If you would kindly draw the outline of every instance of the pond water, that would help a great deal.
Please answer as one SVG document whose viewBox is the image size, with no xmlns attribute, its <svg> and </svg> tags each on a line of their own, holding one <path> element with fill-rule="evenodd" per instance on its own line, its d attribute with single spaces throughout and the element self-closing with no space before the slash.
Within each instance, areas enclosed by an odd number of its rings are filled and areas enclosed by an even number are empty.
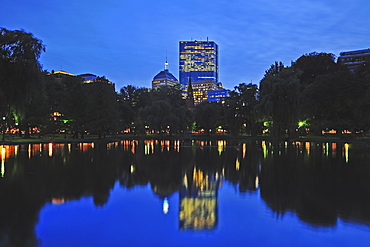
<svg viewBox="0 0 370 247">
<path fill-rule="evenodd" d="M 264 141 L 164 141 L 150 140 L 144 141 L 126 140 L 121 142 L 103 143 L 44 144 L 0 146 L 1 163 L 0 178 L 0 246 L 203 246 L 370 246 L 370 148 L 363 144 L 296 142 L 273 143 Z"/>
</svg>

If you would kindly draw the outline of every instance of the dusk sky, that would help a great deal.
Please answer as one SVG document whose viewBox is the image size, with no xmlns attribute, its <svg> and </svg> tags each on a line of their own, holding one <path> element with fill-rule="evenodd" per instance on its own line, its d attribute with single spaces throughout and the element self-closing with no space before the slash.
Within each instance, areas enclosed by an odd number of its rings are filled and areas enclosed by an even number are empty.
<svg viewBox="0 0 370 247">
<path fill-rule="evenodd" d="M 99 76 L 105 76 L 116 85 L 117 92 L 122 86 L 131 85 L 142 87 L 151 87 L 151 82 L 154 76 L 163 69 L 167 54 L 170 72 L 178 78 L 178 57 L 179 41 L 211 39 L 219 45 L 219 79 L 226 88 L 230 89 L 242 82 L 258 84 L 267 69 L 276 61 L 281 61 L 287 66 L 302 55 L 313 51 L 332 53 L 338 57 L 340 52 L 370 48 L 370 28 L 369 0 L 233 0 L 189 0 L 185 1 L 143 0 L 65 0 L 61 1 L 47 0 L 0 0 L 1 11 L 0 18 L 0 26 L 12 30 L 24 29 L 43 41 L 47 49 L 41 56 L 40 61 L 44 69 L 49 71 L 62 69 L 73 74 L 93 73 Z"/>
</svg>

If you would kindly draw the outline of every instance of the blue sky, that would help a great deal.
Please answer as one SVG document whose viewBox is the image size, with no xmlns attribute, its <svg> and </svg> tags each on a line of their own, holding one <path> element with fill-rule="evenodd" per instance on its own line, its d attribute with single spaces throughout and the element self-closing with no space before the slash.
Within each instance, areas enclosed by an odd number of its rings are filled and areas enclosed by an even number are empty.
<svg viewBox="0 0 370 247">
<path fill-rule="evenodd" d="M 247 83 L 251 82 L 258 84 L 267 69 L 276 61 L 282 61 L 286 66 L 304 54 L 315 51 L 332 53 L 338 56 L 340 52 L 345 51 L 370 48 L 370 17 L 369 12 L 370 2 L 366 0 L 244 0 L 190 0 L 184 1 L 166 0 L 65 0 L 61 1 L 47 0 L 0 0 L 1 11 L 0 26 L 11 30 L 22 29 L 32 33 L 46 45 L 46 52 L 42 54 L 40 60 L 43 68 L 49 71 L 62 69 L 73 74 L 91 73 L 106 77 L 116 84 L 116 90 L 129 84 L 141 87 L 150 87 L 152 78 L 163 69 L 167 51 L 170 72 L 178 78 L 178 53 L 179 41 L 195 39 L 200 40 L 214 40 L 219 46 L 219 79 L 226 88 L 230 89 L 242 82 Z"/>
</svg>

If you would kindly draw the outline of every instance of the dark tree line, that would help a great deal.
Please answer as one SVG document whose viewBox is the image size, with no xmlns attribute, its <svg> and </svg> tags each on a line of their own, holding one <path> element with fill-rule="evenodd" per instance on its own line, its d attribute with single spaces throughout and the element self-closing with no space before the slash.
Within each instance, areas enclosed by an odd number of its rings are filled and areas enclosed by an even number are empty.
<svg viewBox="0 0 370 247">
<path fill-rule="evenodd" d="M 215 133 L 217 129 L 221 129 L 232 135 L 246 134 L 254 136 L 263 134 L 263 130 L 275 138 L 288 137 L 293 138 L 301 134 L 321 134 L 323 130 L 336 130 L 338 134 L 346 130 L 363 133 L 369 131 L 370 119 L 368 112 L 370 103 L 370 62 L 352 71 L 336 62 L 333 54 L 313 52 L 300 57 L 289 66 L 277 61 L 266 71 L 260 85 L 240 83 L 222 103 L 204 101 L 191 109 L 187 108 L 180 87 L 164 87 L 153 90 L 128 85 L 115 92 L 114 86 L 104 77 L 98 77 L 91 83 L 84 83 L 83 77 L 61 76 L 43 71 L 38 59 L 45 48 L 41 40 L 24 31 L 10 31 L 1 27 L 0 32 L 0 101 L 1 128 L 4 139 L 6 131 L 17 129 L 19 134 L 28 137 L 35 131 L 40 135 L 47 134 L 65 133 L 77 138 L 83 137 L 88 133 L 104 138 L 108 134 L 128 132 L 136 134 L 152 133 L 161 134 L 179 134 L 194 131 L 200 131 L 205 134 Z"/>
</svg>

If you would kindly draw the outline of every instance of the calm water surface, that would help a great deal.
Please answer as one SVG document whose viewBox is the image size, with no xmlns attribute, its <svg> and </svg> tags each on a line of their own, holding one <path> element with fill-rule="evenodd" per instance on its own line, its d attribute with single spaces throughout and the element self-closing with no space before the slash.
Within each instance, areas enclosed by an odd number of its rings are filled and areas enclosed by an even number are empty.
<svg viewBox="0 0 370 247">
<path fill-rule="evenodd" d="M 124 141 L 111 143 L 51 144 L 0 146 L 1 167 L 0 174 L 0 246 L 203 246 L 370 246 L 370 147 L 360 144 L 299 142 L 273 143 L 262 141 L 235 142 L 229 141 Z"/>
</svg>

